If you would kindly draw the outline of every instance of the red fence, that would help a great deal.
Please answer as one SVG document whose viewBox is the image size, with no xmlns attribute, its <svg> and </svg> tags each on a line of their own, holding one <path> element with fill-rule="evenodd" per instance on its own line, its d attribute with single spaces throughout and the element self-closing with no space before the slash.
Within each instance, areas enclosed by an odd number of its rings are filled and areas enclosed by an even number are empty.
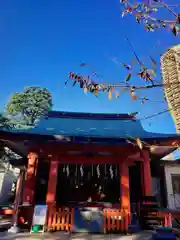
<svg viewBox="0 0 180 240">
<path fill-rule="evenodd" d="M 74 208 L 68 208 L 64 207 L 57 209 L 55 205 L 53 206 L 49 206 L 48 210 L 47 223 L 47 230 L 50 231 L 68 231 L 72 232 L 73 228 L 74 220 Z M 103 213 L 104 211 L 104 233 L 119 232 L 123 232 L 121 233 L 127 232 L 128 228 L 128 226 L 130 223 L 130 214 L 128 210 L 115 208 L 116 209 L 108 208 L 104 208 Z M 160 220 L 161 218 L 161 224 L 162 226 L 171 227 L 172 225 L 172 219 L 175 218 L 180 219 L 180 213 L 168 211 L 162 212 L 164 211 L 160 212 L 152 212 L 149 214 L 159 217 Z M 33 208 L 31 207 L 21 207 L 18 216 L 19 214 L 19 220 L 22 216 L 24 220 L 23 222 L 27 222 L 26 226 L 24 227 L 29 228 L 30 228 L 32 219 L 33 212 Z"/>
<path fill-rule="evenodd" d="M 47 230 L 50 231 L 60 231 L 58 230 L 67 231 L 72 231 L 72 229 L 74 218 L 74 209 L 72 208 L 61 208 L 58 210 L 54 207 L 50 207 L 48 213 Z M 128 229 L 128 225 L 130 222 L 130 215 L 126 210 L 112 209 L 106 209 L 108 208 L 104 209 L 104 233 L 115 232 L 126 232 Z"/>
<path fill-rule="evenodd" d="M 60 231 L 58 230 L 67 231 L 72 231 L 73 222 L 74 218 L 74 209 L 72 208 L 68 208 L 62 207 L 64 208 L 60 208 L 59 207 L 58 212 L 55 207 L 50 207 L 48 213 L 47 227 L 48 231 Z"/>
<path fill-rule="evenodd" d="M 128 228 L 128 226 L 130 223 L 130 215 L 128 211 L 124 209 L 104 209 L 104 233 L 115 232 L 127 232 Z"/>
<path fill-rule="evenodd" d="M 178 218 L 176 219 L 180 219 L 180 213 L 174 212 L 168 211 L 170 212 L 152 212 L 150 213 L 151 215 L 159 217 L 161 220 L 162 218 L 161 225 L 167 227 L 171 227 L 172 225 L 172 220 Z"/>
</svg>

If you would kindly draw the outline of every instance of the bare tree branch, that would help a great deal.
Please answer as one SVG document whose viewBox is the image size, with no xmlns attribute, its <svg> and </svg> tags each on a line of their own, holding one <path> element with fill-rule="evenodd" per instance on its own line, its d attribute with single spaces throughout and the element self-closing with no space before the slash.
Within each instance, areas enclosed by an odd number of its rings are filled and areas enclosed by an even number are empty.
<svg viewBox="0 0 180 240">
<path fill-rule="evenodd" d="M 178 5 L 172 4 L 170 5 L 160 0 L 154 0 L 153 3 L 155 4 L 139 3 L 138 1 L 134 3 L 133 4 L 131 0 L 120 0 L 121 5 L 123 8 L 122 17 L 123 17 L 128 14 L 133 14 L 135 17 L 137 22 L 140 23 L 144 24 L 145 27 L 147 31 L 153 31 L 160 28 L 165 28 L 169 25 L 172 31 L 172 32 L 176 37 L 179 33 L 179 29 L 178 25 L 180 24 L 180 14 L 176 12 L 173 8 L 180 6 Z M 168 10 L 169 13 L 175 18 L 174 20 L 168 19 L 158 19 L 155 14 L 157 12 L 162 10 L 162 7 L 163 7 Z"/>
</svg>

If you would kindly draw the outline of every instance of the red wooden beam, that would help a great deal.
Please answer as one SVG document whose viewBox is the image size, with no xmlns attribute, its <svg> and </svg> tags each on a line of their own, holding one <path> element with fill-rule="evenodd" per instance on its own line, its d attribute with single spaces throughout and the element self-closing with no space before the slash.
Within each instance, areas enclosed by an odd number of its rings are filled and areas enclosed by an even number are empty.
<svg viewBox="0 0 180 240">
<path fill-rule="evenodd" d="M 113 156 L 96 156 L 88 158 L 89 157 L 79 156 L 71 156 L 65 155 L 67 156 L 61 156 L 60 154 L 59 159 L 59 163 L 62 164 L 119 164 L 122 160 L 124 158 L 121 158 Z"/>
<path fill-rule="evenodd" d="M 78 144 L 70 143 L 68 144 L 63 143 L 59 144 L 42 144 L 38 146 L 37 146 L 43 154 L 54 154 L 52 153 L 60 154 L 74 151 L 75 152 L 79 151 L 80 152 L 84 153 L 82 154 L 94 153 L 94 154 L 103 152 L 108 153 L 122 155 L 120 154 L 128 153 L 128 155 L 137 153 L 139 150 L 139 148 L 129 144 L 129 145 L 110 146 L 99 145 L 95 144 Z"/>
<path fill-rule="evenodd" d="M 35 153 L 33 152 L 28 154 L 28 163 L 27 170 L 25 176 L 24 184 L 23 199 L 23 203 L 33 204 L 34 199 L 35 187 L 36 175 L 38 159 L 38 155 Z"/>
<path fill-rule="evenodd" d="M 56 189 L 57 183 L 58 171 L 59 163 L 56 156 L 55 156 L 53 157 L 52 158 L 50 164 L 49 178 L 48 183 L 48 188 L 47 192 L 46 201 L 47 204 L 51 204 L 55 202 L 56 198 Z"/>
</svg>

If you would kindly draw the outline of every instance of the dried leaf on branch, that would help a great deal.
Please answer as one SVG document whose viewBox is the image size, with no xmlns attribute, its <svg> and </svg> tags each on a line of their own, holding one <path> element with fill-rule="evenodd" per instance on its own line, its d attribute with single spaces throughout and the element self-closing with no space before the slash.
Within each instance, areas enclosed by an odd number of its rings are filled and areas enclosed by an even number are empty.
<svg viewBox="0 0 180 240">
<path fill-rule="evenodd" d="M 172 32 L 174 36 L 177 36 L 178 35 L 180 30 L 178 26 L 176 25 L 174 25 L 173 29 L 172 27 Z"/>
<path fill-rule="evenodd" d="M 121 64 L 128 70 L 132 69 L 131 68 L 131 65 L 126 64 L 124 63 Z"/>
<path fill-rule="evenodd" d="M 179 28 L 180 27 L 176 26 L 180 24 L 180 14 L 175 12 L 175 11 L 174 7 L 173 10 L 168 4 L 163 2 L 164 1 L 153 1 L 158 3 L 156 8 L 154 4 L 143 3 L 145 2 L 141 3 L 137 1 L 127 0 L 122 0 L 120 1 L 122 8 L 123 6 L 122 15 L 123 18 L 125 14 L 130 14 L 134 15 L 137 23 L 145 24 L 144 25 L 146 30 L 149 31 L 154 31 L 161 28 L 165 28 L 173 23 L 174 23 L 174 28 L 173 26 L 172 33 L 176 36 L 177 36 L 179 32 Z M 155 17 L 156 15 L 155 13 L 160 11 L 163 9 L 161 8 L 166 8 L 170 14 L 173 16 L 173 21 L 171 15 L 167 21 L 167 19 L 159 19 Z"/>
<path fill-rule="evenodd" d="M 132 74 L 130 74 L 132 73 L 128 74 L 126 78 L 126 82 L 128 82 L 131 78 Z"/>
<path fill-rule="evenodd" d="M 68 81 L 67 79 L 65 82 L 65 85 L 67 85 Z"/>
<path fill-rule="evenodd" d="M 76 85 L 77 81 L 74 81 L 72 86 L 74 87 Z"/>
<path fill-rule="evenodd" d="M 133 87 L 132 89 L 131 87 L 130 92 L 131 96 L 133 100 L 137 100 L 138 98 Z"/>
<path fill-rule="evenodd" d="M 139 77 L 144 80 L 148 82 L 151 82 L 153 85 L 153 77 L 155 76 L 152 76 L 156 74 L 155 73 L 153 69 L 148 69 L 145 67 L 144 66 L 138 74 Z"/>
<path fill-rule="evenodd" d="M 88 88 L 86 86 L 84 89 L 84 93 L 87 93 L 88 92 Z"/>
<path fill-rule="evenodd" d="M 141 150 L 143 149 L 143 144 L 141 140 L 139 139 L 141 138 L 136 138 L 136 143 Z"/>
<path fill-rule="evenodd" d="M 115 94 L 116 98 L 117 100 L 119 97 L 119 92 L 117 90 Z"/>
<path fill-rule="evenodd" d="M 156 67 L 157 63 L 154 59 L 154 57 L 153 59 L 150 55 L 149 57 L 154 65 L 155 65 Z"/>
<path fill-rule="evenodd" d="M 97 89 L 95 89 L 94 94 L 97 98 L 99 94 L 99 90 Z"/>
<path fill-rule="evenodd" d="M 108 99 L 111 100 L 112 100 L 112 95 L 113 89 L 109 89 L 108 94 Z"/>
<path fill-rule="evenodd" d="M 180 24 L 180 14 L 177 14 L 176 23 L 176 24 Z"/>
<path fill-rule="evenodd" d="M 145 97 L 141 99 L 141 103 L 143 104 L 150 99 L 147 98 Z"/>
<path fill-rule="evenodd" d="M 126 0 L 120 0 L 120 3 L 124 3 L 128 1 Z"/>
<path fill-rule="evenodd" d="M 93 94 L 97 97 L 98 96 L 100 92 L 106 92 L 108 95 L 108 99 L 110 100 L 112 99 L 114 90 L 116 90 L 115 93 L 115 98 L 118 99 L 119 97 L 119 92 L 124 92 L 124 91 L 128 92 L 130 91 L 131 98 L 134 100 L 138 100 L 143 104 L 149 99 L 145 97 L 143 98 L 138 98 L 136 94 L 136 90 L 142 89 L 146 89 L 157 87 L 163 87 L 163 84 L 154 84 L 156 74 L 156 70 L 152 68 L 147 68 L 141 60 L 135 51 L 132 45 L 127 37 L 126 38 L 126 39 L 135 57 L 132 62 L 131 65 L 123 63 L 121 63 L 124 68 L 129 71 L 128 75 L 127 75 L 125 83 L 109 84 L 98 84 L 94 79 L 94 77 L 99 77 L 95 74 L 91 74 L 91 78 L 90 76 L 83 76 L 70 71 L 69 76 L 69 81 L 70 79 L 73 83 L 73 87 L 74 86 L 78 83 L 85 93 L 89 92 Z M 140 86 L 135 86 L 129 83 L 133 75 L 134 74 L 143 80 L 147 84 Z M 132 66 L 136 63 L 138 68 L 139 68 L 139 71 L 133 71 Z M 157 65 L 156 61 L 150 56 L 148 57 L 150 58 L 153 65 L 153 67 Z M 64 83 L 67 84 L 67 81 Z"/>
</svg>

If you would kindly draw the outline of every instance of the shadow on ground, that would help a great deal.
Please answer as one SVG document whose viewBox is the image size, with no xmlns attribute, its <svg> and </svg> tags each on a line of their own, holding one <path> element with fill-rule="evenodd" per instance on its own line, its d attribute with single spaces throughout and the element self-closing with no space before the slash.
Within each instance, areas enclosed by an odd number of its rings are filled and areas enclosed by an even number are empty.
<svg viewBox="0 0 180 240">
<path fill-rule="evenodd" d="M 95 235 L 84 233 L 74 234 L 70 234 L 61 232 L 57 232 L 55 233 L 50 233 L 52 234 L 47 233 L 43 234 L 34 234 L 24 233 L 14 234 L 4 233 L 0 233 L 0 239 L 3 240 L 42 240 L 40 239 L 47 240 L 103 240 L 101 239 L 108 240 L 151 240 L 151 237 L 152 233 L 150 232 L 144 232 L 133 235 L 126 236 L 124 235 L 116 235 L 112 234 L 107 235 L 93 234 Z"/>
</svg>

